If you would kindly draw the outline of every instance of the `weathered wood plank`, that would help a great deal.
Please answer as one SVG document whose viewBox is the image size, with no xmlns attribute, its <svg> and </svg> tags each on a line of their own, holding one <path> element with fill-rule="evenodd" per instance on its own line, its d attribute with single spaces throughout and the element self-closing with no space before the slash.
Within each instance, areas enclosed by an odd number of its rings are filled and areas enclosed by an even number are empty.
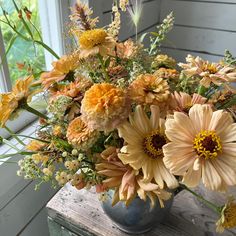
<svg viewBox="0 0 236 236">
<path fill-rule="evenodd" d="M 48 184 L 42 185 L 40 189 L 37 191 L 34 190 L 35 182 L 33 182 L 24 189 L 11 201 L 5 206 L 1 209 L 0 214 L 0 235 L 7 236 L 16 235 L 21 232 L 28 223 L 32 220 L 35 215 L 47 202 L 55 193 L 57 191 L 50 188 L 52 187 Z"/>
<path fill-rule="evenodd" d="M 161 49 L 161 53 L 163 53 L 168 54 L 168 55 L 173 57 L 177 62 L 185 62 L 185 58 L 186 58 L 188 54 L 190 54 L 194 56 L 199 56 L 205 60 L 208 60 L 213 62 L 217 62 L 221 60 L 222 58 L 221 56 L 217 56 L 209 54 L 200 53 L 186 50 L 181 50 L 170 48 L 166 48 L 162 47 Z"/>
<path fill-rule="evenodd" d="M 225 4 L 215 3 L 215 4 L 207 2 L 199 2 L 172 0 L 163 0 L 161 7 L 161 20 L 171 11 L 173 11 L 175 16 L 175 24 L 180 25 L 199 27 L 217 29 L 233 31 L 236 31 L 236 13 L 235 15 L 236 9 L 236 5 Z"/>
<path fill-rule="evenodd" d="M 172 31 L 168 35 L 168 40 L 162 45 L 164 46 L 182 49 L 189 50 L 197 51 L 200 53 L 204 52 L 212 54 L 220 55 L 224 55 L 224 51 L 227 49 L 234 53 L 236 50 L 235 37 L 236 39 L 236 33 L 220 31 L 215 30 L 201 29 L 193 28 L 189 27 L 175 26 Z"/>
<path fill-rule="evenodd" d="M 47 205 L 48 215 L 58 224 L 79 235 L 83 235 L 90 236 L 94 235 L 115 236 L 127 235 L 118 230 L 102 211 L 100 204 L 95 193 L 91 191 L 81 190 L 79 191 L 68 184 L 60 190 L 50 201 Z M 174 202 L 170 215 L 163 223 L 159 225 L 153 230 L 145 235 L 152 236 L 195 236 L 212 235 L 219 236 L 215 232 L 215 224 L 217 217 L 213 212 L 200 204 L 187 192 L 183 191 L 176 196 Z M 236 231 L 227 231 L 221 236 L 231 236 L 235 235 Z"/>
</svg>

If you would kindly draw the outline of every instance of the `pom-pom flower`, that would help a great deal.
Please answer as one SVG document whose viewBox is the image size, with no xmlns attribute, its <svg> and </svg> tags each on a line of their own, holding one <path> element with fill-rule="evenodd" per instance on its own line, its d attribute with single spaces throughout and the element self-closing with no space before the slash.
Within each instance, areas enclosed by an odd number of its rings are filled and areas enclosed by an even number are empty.
<svg viewBox="0 0 236 236">
<path fill-rule="evenodd" d="M 138 103 L 139 104 L 150 104 L 157 105 L 166 101 L 169 97 L 170 92 L 169 91 L 169 87 L 167 82 L 161 78 L 154 75 L 148 74 L 142 74 L 137 77 L 137 79 L 132 82 L 129 88 L 129 94 L 132 100 Z"/>
<path fill-rule="evenodd" d="M 128 117 L 130 109 L 129 101 L 125 91 L 111 84 L 105 83 L 100 84 L 95 84 L 86 92 L 82 101 L 81 111 L 82 115 L 81 119 L 82 118 L 86 124 L 87 123 L 89 127 L 103 131 L 110 131 L 117 127 L 121 123 Z"/>
<path fill-rule="evenodd" d="M 68 127 L 67 129 L 67 133 L 66 135 L 69 143 L 73 144 L 72 145 L 80 150 L 86 151 L 89 148 L 96 142 L 99 136 L 99 132 L 95 130 L 93 130 L 87 127 L 87 125 L 82 121 L 80 117 L 76 117 L 73 121 L 70 122 Z"/>
<path fill-rule="evenodd" d="M 236 184 L 236 160 L 235 156 L 236 150 L 236 126 L 230 114 L 222 110 L 214 111 L 212 109 L 209 105 L 203 105 L 195 104 L 189 111 L 189 116 L 181 112 L 175 112 L 173 117 L 166 121 L 166 136 L 171 141 L 163 147 L 164 155 L 164 163 L 171 172 L 176 175 L 183 176 L 182 182 L 189 187 L 196 187 L 199 183 L 201 179 L 206 188 L 213 190 L 222 191 L 226 190 L 227 186 L 232 186 Z"/>
</svg>

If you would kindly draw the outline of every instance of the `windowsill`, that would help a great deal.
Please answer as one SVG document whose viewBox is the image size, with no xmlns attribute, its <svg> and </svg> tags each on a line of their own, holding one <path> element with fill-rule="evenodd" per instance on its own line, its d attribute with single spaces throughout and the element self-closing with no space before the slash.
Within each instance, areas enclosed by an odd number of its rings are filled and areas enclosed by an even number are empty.
<svg viewBox="0 0 236 236">
<path fill-rule="evenodd" d="M 18 133 L 18 134 L 23 135 L 31 136 L 31 137 L 36 135 L 34 134 L 37 126 L 38 126 L 38 120 L 32 122 L 19 132 Z M 14 149 L 5 144 L 1 145 L 0 146 L 0 153 L 1 155 L 6 154 L 14 153 L 15 151 Z M 20 144 L 19 144 L 17 140 L 13 138 L 10 138 L 9 140 L 13 145 L 19 149 L 23 149 L 23 146 Z M 29 141 L 29 138 L 23 137 L 19 137 L 21 141 L 23 141 L 26 145 Z M 1 159 L 0 166 L 3 164 L 5 163 L 3 162 L 9 160 L 13 157 L 8 157 L 10 158 Z"/>
</svg>

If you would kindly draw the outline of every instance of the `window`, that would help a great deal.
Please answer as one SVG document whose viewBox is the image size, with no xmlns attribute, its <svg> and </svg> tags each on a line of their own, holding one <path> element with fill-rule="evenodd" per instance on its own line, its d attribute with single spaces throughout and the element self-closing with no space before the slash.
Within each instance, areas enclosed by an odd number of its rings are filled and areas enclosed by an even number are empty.
<svg viewBox="0 0 236 236">
<path fill-rule="evenodd" d="M 11 23 L 16 26 L 17 31 L 21 33 L 26 34 L 28 38 L 33 37 L 37 40 L 41 41 L 40 34 L 42 35 L 42 41 L 55 51 L 57 55 L 62 55 L 64 53 L 66 46 L 66 40 L 64 30 L 65 20 L 68 19 L 70 2 L 69 0 L 14 0 L 19 10 L 23 6 L 28 7 L 20 13 L 23 15 L 26 22 L 32 28 L 32 35 L 28 32 L 21 20 L 19 18 L 19 13 L 14 6 L 13 0 L 11 0 L 2 2 L 2 6 L 7 12 L 0 11 L 0 88 L 0 92 L 5 92 L 10 91 L 12 86 L 17 79 L 25 76 L 28 70 L 34 69 L 33 73 L 38 74 L 41 70 L 50 69 L 52 61 L 56 58 L 40 45 L 31 41 L 28 41 L 20 37 L 11 29 L 4 22 L 6 18 L 15 20 Z M 35 119 L 35 116 L 26 112 L 22 112 L 19 118 L 13 121 L 8 122 L 7 124 L 12 130 L 16 132 L 24 127 Z M 5 136 L 7 133 L 2 129 L 0 129 L 0 135 Z M 26 17 L 31 11 L 33 11 L 33 13 L 30 20 Z M 3 17 L 5 13 L 7 17 Z"/>
</svg>

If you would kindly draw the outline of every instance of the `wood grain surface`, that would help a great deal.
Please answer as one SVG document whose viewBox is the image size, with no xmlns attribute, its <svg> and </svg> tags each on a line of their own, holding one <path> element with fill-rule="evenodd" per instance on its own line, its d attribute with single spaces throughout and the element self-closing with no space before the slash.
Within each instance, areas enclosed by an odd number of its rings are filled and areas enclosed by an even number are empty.
<svg viewBox="0 0 236 236">
<path fill-rule="evenodd" d="M 119 230 L 105 214 L 102 209 L 96 193 L 90 191 L 82 190 L 78 191 L 68 184 L 60 190 L 50 201 L 47 205 L 48 215 L 53 221 L 65 228 L 78 235 L 83 235 L 90 236 L 94 235 L 105 236 L 118 236 L 127 235 Z M 220 235 L 225 236 L 231 236 L 236 235 L 236 231 L 226 231 L 222 234 L 215 234 L 215 221 L 217 220 L 217 216 L 210 210 L 200 204 L 187 192 L 183 191 L 176 196 L 170 214 L 164 222 L 156 226 L 156 228 L 149 232 L 141 235 L 156 236 L 216 236 Z"/>
</svg>

